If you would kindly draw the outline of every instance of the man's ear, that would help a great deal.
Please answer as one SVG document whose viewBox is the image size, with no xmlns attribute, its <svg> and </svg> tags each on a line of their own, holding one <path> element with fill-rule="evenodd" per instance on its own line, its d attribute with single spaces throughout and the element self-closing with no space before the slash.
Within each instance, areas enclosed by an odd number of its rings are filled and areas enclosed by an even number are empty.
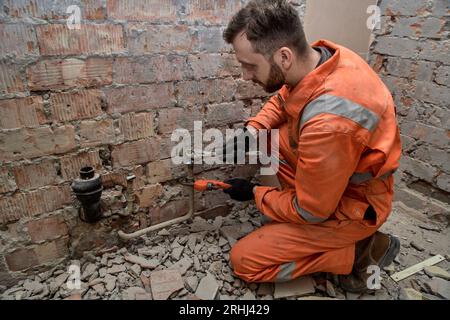
<svg viewBox="0 0 450 320">
<path fill-rule="evenodd" d="M 276 51 L 276 52 L 274 56 L 274 60 L 282 70 L 287 71 L 291 68 L 293 62 L 294 56 L 293 52 L 290 48 L 286 47 L 283 47 Z"/>
</svg>

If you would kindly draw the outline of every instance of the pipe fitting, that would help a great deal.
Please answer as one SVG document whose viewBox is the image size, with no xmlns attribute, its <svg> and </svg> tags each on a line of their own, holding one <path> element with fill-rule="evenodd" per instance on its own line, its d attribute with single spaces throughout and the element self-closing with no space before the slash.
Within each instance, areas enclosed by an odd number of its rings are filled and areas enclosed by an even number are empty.
<svg viewBox="0 0 450 320">
<path fill-rule="evenodd" d="M 85 222 L 92 223 L 99 221 L 102 217 L 101 207 L 100 200 L 103 188 L 100 175 L 95 172 L 93 167 L 84 167 L 80 169 L 80 178 L 75 179 L 72 183 L 71 187 L 77 198 L 81 204 L 81 208 L 79 209 L 83 211 L 83 218 L 79 217 Z"/>
</svg>

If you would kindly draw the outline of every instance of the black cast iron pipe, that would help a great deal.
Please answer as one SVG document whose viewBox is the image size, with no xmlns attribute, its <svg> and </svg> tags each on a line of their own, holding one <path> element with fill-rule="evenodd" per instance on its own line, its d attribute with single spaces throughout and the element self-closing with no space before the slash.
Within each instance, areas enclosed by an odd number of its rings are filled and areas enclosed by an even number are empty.
<svg viewBox="0 0 450 320">
<path fill-rule="evenodd" d="M 102 218 L 102 214 L 101 209 L 100 200 L 103 188 L 100 175 L 95 173 L 94 168 L 90 167 L 84 167 L 80 169 L 80 178 L 75 179 L 72 183 L 71 187 L 82 206 L 81 210 L 83 211 L 83 218 L 79 217 L 84 221 L 90 223 L 94 223 Z"/>
</svg>

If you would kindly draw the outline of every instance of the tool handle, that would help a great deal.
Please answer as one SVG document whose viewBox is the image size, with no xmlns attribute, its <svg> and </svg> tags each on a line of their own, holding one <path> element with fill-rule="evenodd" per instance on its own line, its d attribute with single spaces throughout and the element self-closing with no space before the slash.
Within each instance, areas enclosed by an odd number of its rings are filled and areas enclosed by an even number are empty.
<svg viewBox="0 0 450 320">
<path fill-rule="evenodd" d="M 203 191 L 212 190 L 223 189 L 221 190 L 227 189 L 231 187 L 231 185 L 217 180 L 198 180 L 194 182 L 194 189 L 198 191 Z"/>
</svg>

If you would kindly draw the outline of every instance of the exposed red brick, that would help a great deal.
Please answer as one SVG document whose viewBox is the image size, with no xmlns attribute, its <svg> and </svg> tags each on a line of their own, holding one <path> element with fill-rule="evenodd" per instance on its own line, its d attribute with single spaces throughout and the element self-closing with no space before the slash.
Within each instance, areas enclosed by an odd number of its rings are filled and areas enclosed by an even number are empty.
<svg viewBox="0 0 450 320">
<path fill-rule="evenodd" d="M 73 93 L 55 93 L 50 95 L 51 115 L 53 120 L 62 121 L 66 121 L 83 119 L 96 117 L 102 113 L 102 102 L 103 92 L 95 89 L 83 90 Z"/>
<path fill-rule="evenodd" d="M 122 26 L 110 24 L 94 25 L 82 24 L 80 29 L 70 29 L 64 24 L 46 24 L 36 26 L 36 29 L 41 55 L 62 55 L 116 53 L 124 52 L 124 44 Z"/>
<path fill-rule="evenodd" d="M 25 165 L 18 167 L 14 167 L 14 174 L 18 187 L 23 190 L 26 189 L 31 189 L 52 184 L 56 184 L 58 180 L 57 173 L 56 164 L 54 160 L 44 160 L 38 164 L 33 164 Z"/>
<path fill-rule="evenodd" d="M 33 248 L 36 255 L 39 264 L 44 264 L 59 259 L 63 258 L 69 255 L 68 244 L 68 237 L 64 237 L 59 239 L 41 244 Z"/>
<path fill-rule="evenodd" d="M 147 25 L 140 23 L 128 23 L 127 32 L 127 36 L 128 46 L 130 53 L 143 53 L 180 52 L 187 52 L 191 51 L 195 43 L 194 31 L 184 25 Z"/>
<path fill-rule="evenodd" d="M 217 0 L 213 1 L 207 0 L 185 0 L 184 2 L 186 6 L 186 15 L 185 19 L 191 22 L 195 22 L 217 24 L 226 24 L 231 19 L 232 15 L 236 13 L 241 7 L 241 0 Z"/>
<path fill-rule="evenodd" d="M 93 121 L 85 121 L 80 124 L 80 128 L 81 146 L 84 147 L 94 146 L 108 144 L 114 142 L 115 138 L 115 134 L 112 119 L 103 119 L 105 120 Z"/>
<path fill-rule="evenodd" d="M 153 124 L 153 119 L 151 113 L 140 113 L 138 114 L 130 113 L 121 117 L 119 123 L 119 127 L 121 134 L 125 140 L 130 141 L 149 137 L 154 135 Z"/>
<path fill-rule="evenodd" d="M 215 125 L 217 126 L 222 124 L 239 122 L 244 120 L 243 114 L 243 110 L 244 106 L 242 102 L 238 102 L 236 103 L 226 103 L 215 105 L 210 105 L 207 107 L 206 118 L 206 123 L 208 126 Z"/>
<path fill-rule="evenodd" d="M 91 166 L 95 168 L 97 172 L 102 169 L 102 162 L 99 156 L 99 151 L 92 151 L 90 152 L 83 152 L 76 155 L 68 155 L 61 158 L 61 173 L 64 180 L 71 180 L 79 177 L 79 171 L 82 167 Z"/>
<path fill-rule="evenodd" d="M 0 193 L 4 193 L 13 191 L 17 189 L 17 187 L 12 170 L 6 167 L 2 167 L 1 169 L 0 167 Z"/>
<path fill-rule="evenodd" d="M 27 223 L 27 229 L 31 239 L 35 243 L 44 241 L 48 240 L 52 240 L 68 234 L 68 229 L 66 224 L 64 220 L 61 216 L 53 216 L 37 220 L 33 220 Z"/>
<path fill-rule="evenodd" d="M 143 111 L 150 109 L 160 108 L 173 106 L 175 104 L 173 83 L 164 83 L 160 84 L 133 87 L 113 88 L 105 89 L 106 97 L 108 104 L 108 113 L 125 113 L 135 111 Z"/>
<path fill-rule="evenodd" d="M 92 20 L 104 20 L 105 18 L 105 14 L 103 6 L 103 1 L 101 0 L 84 0 L 82 4 L 83 6 L 83 16 L 85 19 Z"/>
<path fill-rule="evenodd" d="M 162 195 L 162 191 L 163 191 L 162 187 L 159 183 L 155 185 L 147 186 L 140 190 L 136 192 L 136 196 L 138 204 L 141 208 L 149 207 L 153 205 L 156 199 Z"/>
<path fill-rule="evenodd" d="M 186 58 L 181 56 L 171 55 L 145 56 L 128 58 L 130 57 L 117 57 L 114 62 L 113 68 L 114 72 L 114 81 L 117 83 L 127 84 L 146 83 L 171 81 L 182 80 L 187 69 Z"/>
<path fill-rule="evenodd" d="M 72 150 L 76 147 L 75 140 L 75 134 L 74 127 L 70 125 L 65 125 L 52 130 L 51 128 L 45 127 L 33 129 L 21 129 L 5 132 L 0 132 L 0 160 L 14 160 L 37 157 L 47 155 L 65 153 Z"/>
<path fill-rule="evenodd" d="M 164 159 L 166 160 L 161 160 L 149 163 L 146 167 L 147 179 L 148 183 L 154 183 L 163 182 L 179 178 L 187 174 L 187 170 L 185 165 L 175 165 L 172 163 L 172 159 Z"/>
<path fill-rule="evenodd" d="M 31 25 L 17 24 L 0 24 L 0 57 L 4 57 L 7 55 L 12 55 L 15 57 L 20 58 L 24 57 L 28 55 L 35 55 L 39 53 L 35 35 L 33 31 L 33 27 Z"/>
<path fill-rule="evenodd" d="M 236 95 L 237 100 L 238 99 L 250 99 L 258 97 L 265 97 L 269 95 L 267 92 L 265 92 L 261 86 L 252 82 L 253 81 L 247 81 L 239 80 L 237 81 L 238 89 Z"/>
<path fill-rule="evenodd" d="M 189 130 L 193 130 L 194 121 L 202 120 L 203 117 L 199 110 L 195 109 L 191 110 L 180 108 L 170 108 L 172 109 L 163 110 L 159 111 L 158 132 L 162 134 L 171 133 L 177 128 L 181 128 Z"/>
<path fill-rule="evenodd" d="M 66 185 L 62 186 L 53 186 L 26 193 L 18 193 L 13 196 L 0 198 L 0 223 L 6 223 L 18 220 L 22 217 L 29 217 L 43 213 L 55 211 L 72 202 L 72 198 L 70 186 Z"/>
<path fill-rule="evenodd" d="M 20 248 L 12 252 L 5 255 L 6 262 L 10 271 L 19 271 L 27 269 L 36 265 L 39 263 L 36 254 L 32 247 L 26 248 Z"/>
<path fill-rule="evenodd" d="M 155 138 L 149 138 L 149 139 L 132 142 L 119 145 L 113 146 L 112 157 L 112 162 L 114 168 L 139 164 L 144 164 L 148 162 L 154 161 L 160 158 L 160 142 Z"/>
<path fill-rule="evenodd" d="M 66 13 L 67 7 L 72 3 L 69 1 L 63 1 L 61 4 L 61 1 L 56 2 L 51 0 L 5 0 L 4 2 L 5 6 L 9 9 L 9 15 L 13 17 L 18 17 L 22 18 L 29 17 L 33 17 L 40 18 L 45 20 L 54 19 L 63 19 L 68 18 L 69 14 Z M 85 3 L 85 0 L 81 1 Z"/>
<path fill-rule="evenodd" d="M 176 1 L 172 0 L 107 0 L 107 11 L 108 17 L 113 19 L 133 21 L 170 22 L 174 22 L 177 17 L 177 12 Z"/>
<path fill-rule="evenodd" d="M 31 97 L 11 99 L 4 100 L 0 100 L 0 128 L 5 129 L 12 129 L 26 127 L 36 127 L 46 122 L 45 116 L 43 112 L 43 99 L 39 96 L 31 96 Z"/>
<path fill-rule="evenodd" d="M 236 94 L 237 87 L 235 82 L 231 77 L 226 79 L 219 79 L 209 80 L 209 79 L 193 81 L 187 81 L 178 83 L 177 88 L 178 93 L 177 98 L 178 101 L 181 106 L 198 105 L 231 101 Z"/>
<path fill-rule="evenodd" d="M 189 209 L 189 201 L 186 197 L 185 199 L 171 201 L 162 207 L 158 207 L 150 209 L 149 213 L 151 220 L 152 224 L 155 224 L 170 220 L 175 218 L 180 217 L 188 213 Z"/>
<path fill-rule="evenodd" d="M 30 90 L 47 90 L 73 88 L 79 86 L 100 86 L 112 83 L 112 60 L 104 58 L 89 58 L 85 60 L 71 58 L 66 59 L 61 59 L 40 61 L 36 64 L 27 68 L 27 75 L 29 82 L 29 86 Z"/>
<path fill-rule="evenodd" d="M 0 94 L 10 93 L 23 92 L 24 90 L 24 85 L 20 73 L 20 68 L 18 65 L 0 62 Z"/>
<path fill-rule="evenodd" d="M 128 186 L 127 185 L 127 176 L 125 173 L 117 172 L 109 172 L 104 174 L 101 176 L 102 182 L 102 184 L 105 189 L 114 187 L 116 185 L 120 185 L 124 187 Z"/>
<path fill-rule="evenodd" d="M 192 69 L 194 78 L 216 77 L 237 76 L 241 75 L 241 68 L 236 59 L 233 55 L 225 53 L 220 54 L 207 54 L 189 55 L 188 59 L 188 63 Z"/>
</svg>

